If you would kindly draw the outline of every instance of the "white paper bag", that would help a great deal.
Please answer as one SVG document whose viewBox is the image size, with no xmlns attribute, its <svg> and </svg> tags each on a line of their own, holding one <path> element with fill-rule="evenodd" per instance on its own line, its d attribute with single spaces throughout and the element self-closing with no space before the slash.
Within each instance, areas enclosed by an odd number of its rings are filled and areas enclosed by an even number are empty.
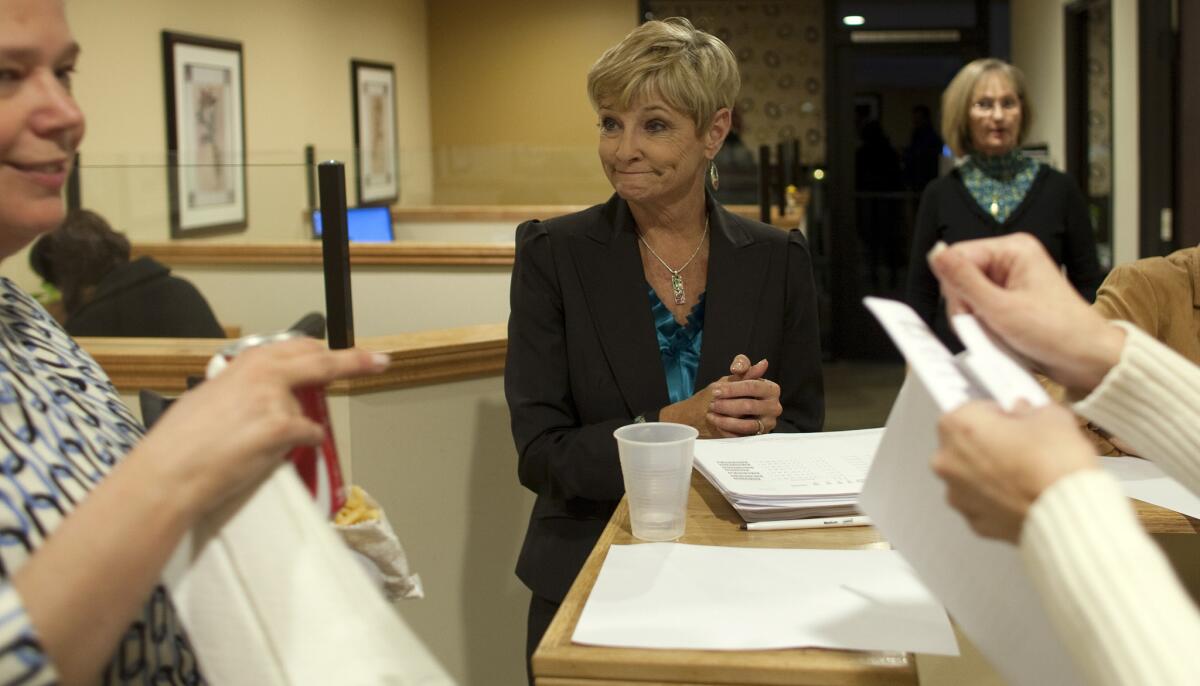
<svg viewBox="0 0 1200 686">
<path fill-rule="evenodd" d="M 176 551 L 164 575 L 208 682 L 225 686 L 434 685 L 454 682 L 368 579 L 367 574 L 321 516 L 291 466 L 283 466 L 250 496 L 230 505 L 191 532 Z"/>
</svg>

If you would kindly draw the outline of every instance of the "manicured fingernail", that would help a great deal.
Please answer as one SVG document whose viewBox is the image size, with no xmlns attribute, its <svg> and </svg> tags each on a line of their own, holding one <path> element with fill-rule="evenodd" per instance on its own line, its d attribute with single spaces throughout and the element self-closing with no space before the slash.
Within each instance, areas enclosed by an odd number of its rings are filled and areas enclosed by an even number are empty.
<svg viewBox="0 0 1200 686">
<path fill-rule="evenodd" d="M 927 254 L 927 260 L 933 260 L 934 258 L 948 247 L 945 241 L 939 240 Z"/>
<path fill-rule="evenodd" d="M 386 368 L 390 363 L 390 356 L 385 353 L 372 353 L 372 362 L 375 367 L 382 368 Z"/>
<path fill-rule="evenodd" d="M 756 366 L 759 365 L 766 363 L 766 358 L 764 358 L 757 363 L 756 362 Z"/>
</svg>

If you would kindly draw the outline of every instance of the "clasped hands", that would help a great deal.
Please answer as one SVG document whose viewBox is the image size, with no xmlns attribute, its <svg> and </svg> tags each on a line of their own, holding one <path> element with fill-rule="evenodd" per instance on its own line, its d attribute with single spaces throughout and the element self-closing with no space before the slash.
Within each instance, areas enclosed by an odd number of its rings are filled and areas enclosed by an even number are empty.
<svg viewBox="0 0 1200 686">
<path fill-rule="evenodd" d="M 768 433 L 773 430 L 782 411 L 779 384 L 764 378 L 769 363 L 765 358 L 752 366 L 747 355 L 738 354 L 732 362 L 729 375 L 722 377 L 687 399 L 663 408 L 659 416 L 660 420 L 690 425 L 698 429 L 700 438 L 727 438 Z"/>
</svg>

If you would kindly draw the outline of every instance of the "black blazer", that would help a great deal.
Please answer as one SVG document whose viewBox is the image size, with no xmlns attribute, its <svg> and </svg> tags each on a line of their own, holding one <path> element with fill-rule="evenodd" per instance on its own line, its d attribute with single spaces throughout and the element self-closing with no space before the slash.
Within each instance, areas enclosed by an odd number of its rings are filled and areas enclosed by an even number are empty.
<svg viewBox="0 0 1200 686">
<path fill-rule="evenodd" d="M 606 204 L 544 222 L 529 221 L 517 228 L 515 262 L 512 277 L 505 388 L 519 460 L 518 472 L 521 483 L 537 495 L 516 573 L 536 595 L 561 602 L 624 492 L 614 431 L 642 414 L 652 422 L 669 400 L 633 220 L 628 205 L 615 194 Z M 769 359 L 768 377 L 780 384 L 783 411 L 775 431 L 819 431 L 824 414 L 817 308 L 810 256 L 802 233 L 784 231 L 732 215 L 709 198 L 710 244 L 704 334 L 696 384 L 698 389 L 725 375 L 735 354 L 744 353 L 753 361 Z"/>
<path fill-rule="evenodd" d="M 1066 267 L 1067 277 L 1086 300 L 1093 301 L 1105 274 L 1099 264 L 1093 231 L 1086 202 L 1070 177 L 1043 164 L 1022 201 L 1004 222 L 999 222 L 982 208 L 967 189 L 957 169 L 928 185 L 922 196 L 916 218 L 908 278 L 907 300 L 946 345 L 956 352 L 963 348 L 950 327 L 938 282 L 928 265 L 926 255 L 939 239 L 948 243 L 1026 231 L 1039 239 L 1056 262 Z"/>
</svg>

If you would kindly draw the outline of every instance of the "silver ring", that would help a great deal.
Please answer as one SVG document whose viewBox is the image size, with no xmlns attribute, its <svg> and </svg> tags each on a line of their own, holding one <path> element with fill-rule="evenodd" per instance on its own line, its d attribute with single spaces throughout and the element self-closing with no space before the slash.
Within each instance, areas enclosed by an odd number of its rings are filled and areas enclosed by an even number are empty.
<svg viewBox="0 0 1200 686">
<path fill-rule="evenodd" d="M 765 427 L 761 419 L 755 417 L 755 420 L 758 426 L 758 429 L 755 435 L 762 435 L 765 431 Z"/>
</svg>

